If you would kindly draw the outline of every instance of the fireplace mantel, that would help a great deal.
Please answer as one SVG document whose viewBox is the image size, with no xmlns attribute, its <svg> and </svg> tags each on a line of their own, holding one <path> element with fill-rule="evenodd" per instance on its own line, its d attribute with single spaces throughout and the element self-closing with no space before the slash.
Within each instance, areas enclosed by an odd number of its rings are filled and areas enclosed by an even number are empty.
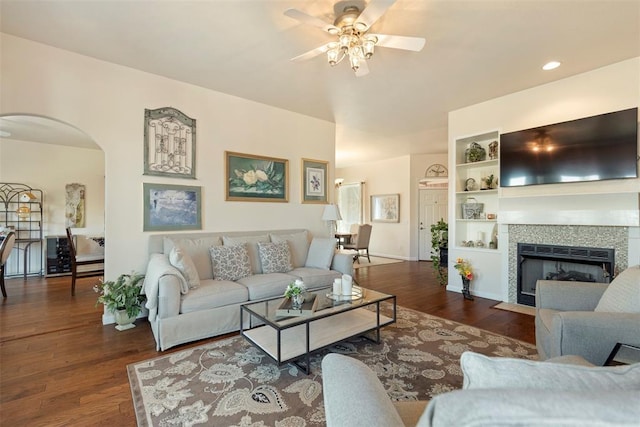
<svg viewBox="0 0 640 427">
<path fill-rule="evenodd" d="M 549 195 L 529 197 L 499 197 L 499 204 L 498 223 L 503 224 L 511 224 L 566 225 L 630 227 L 640 227 L 640 201 L 638 193 L 614 193 L 610 194 Z"/>
</svg>

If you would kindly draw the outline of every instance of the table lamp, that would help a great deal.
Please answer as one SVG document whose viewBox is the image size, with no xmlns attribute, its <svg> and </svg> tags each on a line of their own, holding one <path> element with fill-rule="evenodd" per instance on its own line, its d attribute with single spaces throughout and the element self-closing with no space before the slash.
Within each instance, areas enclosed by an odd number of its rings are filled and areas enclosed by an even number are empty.
<svg viewBox="0 0 640 427">
<path fill-rule="evenodd" d="M 322 217 L 322 221 L 323 220 L 328 222 L 329 230 L 329 237 L 333 237 L 337 230 L 336 221 L 342 220 L 338 206 L 333 204 L 330 204 L 325 206 Z"/>
</svg>

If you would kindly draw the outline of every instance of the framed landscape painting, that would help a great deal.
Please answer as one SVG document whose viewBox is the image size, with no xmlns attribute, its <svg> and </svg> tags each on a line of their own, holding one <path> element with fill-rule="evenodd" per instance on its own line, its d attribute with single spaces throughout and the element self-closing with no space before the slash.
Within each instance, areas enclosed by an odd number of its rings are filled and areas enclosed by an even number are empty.
<svg viewBox="0 0 640 427">
<path fill-rule="evenodd" d="M 328 179 L 328 162 L 319 160 L 308 159 L 302 158 L 302 186 L 302 203 L 317 203 L 324 204 L 328 203 L 328 187 L 327 183 Z"/>
<path fill-rule="evenodd" d="M 176 185 L 143 183 L 144 217 L 144 224 L 143 231 L 200 230 L 202 226 L 201 213 L 201 187 Z"/>
<path fill-rule="evenodd" d="M 371 195 L 371 222 L 399 222 L 399 194 L 387 194 L 383 195 Z"/>
<path fill-rule="evenodd" d="M 226 151 L 225 163 L 226 195 L 225 200 L 232 201 L 288 202 L 288 179 L 289 175 L 288 160 L 277 158 L 231 152 Z"/>
</svg>

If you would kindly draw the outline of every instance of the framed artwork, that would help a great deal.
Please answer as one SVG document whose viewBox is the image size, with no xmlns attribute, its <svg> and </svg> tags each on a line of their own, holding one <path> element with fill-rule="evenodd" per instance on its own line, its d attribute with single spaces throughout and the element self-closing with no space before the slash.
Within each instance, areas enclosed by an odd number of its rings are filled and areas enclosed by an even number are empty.
<svg viewBox="0 0 640 427">
<path fill-rule="evenodd" d="M 328 203 L 328 188 L 327 184 L 328 178 L 328 162 L 326 161 L 308 159 L 302 158 L 302 195 L 301 199 L 302 203 L 315 203 L 324 204 Z"/>
<path fill-rule="evenodd" d="M 144 175 L 152 175 L 178 178 L 195 179 L 195 164 L 196 120 L 188 117 L 178 110 L 170 107 L 166 107 L 152 110 L 145 109 L 144 132 Z"/>
<path fill-rule="evenodd" d="M 399 194 L 387 194 L 383 195 L 371 195 L 371 222 L 399 222 Z"/>
<path fill-rule="evenodd" d="M 232 201 L 288 202 L 288 194 L 289 188 L 288 184 L 289 172 L 287 159 L 276 158 L 247 154 L 226 151 L 225 167 L 226 195 L 225 200 Z"/>
<path fill-rule="evenodd" d="M 85 185 L 77 183 L 65 184 L 65 227 L 78 228 L 85 228 L 85 194 L 86 190 Z"/>
<path fill-rule="evenodd" d="M 202 226 L 201 213 L 201 187 L 163 184 L 143 183 L 144 217 L 144 224 L 143 231 L 201 230 Z"/>
</svg>

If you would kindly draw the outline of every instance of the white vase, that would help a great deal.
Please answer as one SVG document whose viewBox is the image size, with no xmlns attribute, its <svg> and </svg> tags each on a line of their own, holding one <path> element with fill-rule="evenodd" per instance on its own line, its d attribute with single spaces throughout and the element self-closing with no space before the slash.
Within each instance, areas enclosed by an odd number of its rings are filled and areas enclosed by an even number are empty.
<svg viewBox="0 0 640 427">
<path fill-rule="evenodd" d="M 133 322 L 134 322 L 137 316 L 129 316 L 126 310 L 117 310 L 114 314 L 115 320 L 117 324 L 116 329 L 121 331 L 133 328 L 136 326 Z"/>
</svg>

